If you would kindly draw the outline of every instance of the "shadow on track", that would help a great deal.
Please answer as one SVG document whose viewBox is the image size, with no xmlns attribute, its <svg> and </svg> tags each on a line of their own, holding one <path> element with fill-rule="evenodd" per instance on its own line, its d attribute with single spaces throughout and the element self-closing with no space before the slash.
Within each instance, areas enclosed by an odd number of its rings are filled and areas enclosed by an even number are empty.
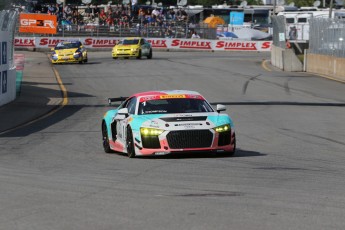
<svg viewBox="0 0 345 230">
<path fill-rule="evenodd" d="M 259 152 L 247 150 L 237 149 L 235 155 L 233 156 L 227 156 L 223 154 L 212 152 L 190 152 L 176 153 L 172 153 L 167 155 L 159 156 L 139 156 L 135 159 L 151 160 L 160 159 L 187 159 L 214 158 L 227 158 L 231 159 L 232 158 L 253 157 L 259 157 L 268 155 Z M 116 153 L 112 153 L 120 156 L 127 157 L 127 155 L 122 153 L 114 152 Z"/>
</svg>

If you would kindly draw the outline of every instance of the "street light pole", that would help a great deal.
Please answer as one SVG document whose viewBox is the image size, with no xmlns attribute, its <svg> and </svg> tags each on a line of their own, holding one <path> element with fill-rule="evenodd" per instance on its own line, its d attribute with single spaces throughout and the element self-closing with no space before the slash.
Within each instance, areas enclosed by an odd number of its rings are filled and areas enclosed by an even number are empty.
<svg viewBox="0 0 345 230">
<path fill-rule="evenodd" d="M 273 0 L 273 16 L 275 16 L 276 12 L 276 0 Z"/>
<path fill-rule="evenodd" d="M 332 18 L 332 12 L 333 4 L 333 0 L 330 0 L 329 13 L 329 18 Z"/>
</svg>

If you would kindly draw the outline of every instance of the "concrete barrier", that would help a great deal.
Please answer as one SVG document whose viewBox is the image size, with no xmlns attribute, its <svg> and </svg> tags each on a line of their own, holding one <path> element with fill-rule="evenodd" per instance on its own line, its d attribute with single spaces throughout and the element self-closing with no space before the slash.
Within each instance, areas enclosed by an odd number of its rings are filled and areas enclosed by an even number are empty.
<svg viewBox="0 0 345 230">
<path fill-rule="evenodd" d="M 303 71 L 303 65 L 301 61 L 298 58 L 293 49 L 285 49 L 272 45 L 271 56 L 271 64 L 276 67 L 280 68 L 281 70 L 293 72 Z"/>
<path fill-rule="evenodd" d="M 9 10 L 0 11 L 0 106 L 8 103 L 12 101 L 16 98 L 16 70 L 14 65 L 13 56 L 13 41 L 15 26 L 17 18 L 17 11 Z"/>
<path fill-rule="evenodd" d="M 345 58 L 340 58 L 326 55 L 314 54 L 309 54 L 308 52 L 307 56 L 306 61 L 307 59 L 306 70 L 308 72 L 315 73 L 329 76 L 339 80 L 345 81 Z"/>
<path fill-rule="evenodd" d="M 13 48 L 10 43 L 10 37 L 11 39 L 10 32 L 8 31 L 0 31 L 0 106 L 1 106 L 10 102 L 14 100 L 16 96 L 16 70 L 12 62 L 9 57 L 12 52 Z"/>
</svg>

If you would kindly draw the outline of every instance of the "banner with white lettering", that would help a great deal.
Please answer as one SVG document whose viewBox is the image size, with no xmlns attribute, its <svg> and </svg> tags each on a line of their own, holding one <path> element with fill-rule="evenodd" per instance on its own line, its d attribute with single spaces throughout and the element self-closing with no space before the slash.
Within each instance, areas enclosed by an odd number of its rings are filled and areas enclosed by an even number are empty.
<svg viewBox="0 0 345 230">
<path fill-rule="evenodd" d="M 232 51 L 271 51 L 272 41 L 256 41 L 234 40 L 217 40 L 195 39 L 181 39 L 159 38 L 146 38 L 152 45 L 153 49 L 170 49 L 187 50 Z M 15 47 L 38 48 L 52 48 L 59 42 L 67 40 L 79 40 L 83 43 L 85 47 L 90 49 L 105 48 L 112 48 L 117 42 L 124 38 L 116 37 L 86 37 L 82 38 L 60 37 L 15 37 Z"/>
</svg>

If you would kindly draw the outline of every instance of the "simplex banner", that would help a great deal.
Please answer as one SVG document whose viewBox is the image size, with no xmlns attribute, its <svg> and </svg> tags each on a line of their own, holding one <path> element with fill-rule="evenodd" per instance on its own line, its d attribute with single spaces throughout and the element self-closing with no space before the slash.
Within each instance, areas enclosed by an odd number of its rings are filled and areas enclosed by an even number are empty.
<svg viewBox="0 0 345 230">
<path fill-rule="evenodd" d="M 152 45 L 153 48 L 162 49 L 192 50 L 221 51 L 271 51 L 272 41 L 257 41 L 235 40 L 215 40 L 193 39 L 158 38 L 146 38 Z M 50 48 L 54 47 L 57 43 L 63 41 L 78 40 L 82 42 L 86 48 L 92 49 L 103 48 L 110 48 L 114 46 L 119 41 L 124 38 L 118 37 L 46 37 L 15 37 L 14 46 L 20 48 L 18 47 L 33 48 Z"/>
</svg>

